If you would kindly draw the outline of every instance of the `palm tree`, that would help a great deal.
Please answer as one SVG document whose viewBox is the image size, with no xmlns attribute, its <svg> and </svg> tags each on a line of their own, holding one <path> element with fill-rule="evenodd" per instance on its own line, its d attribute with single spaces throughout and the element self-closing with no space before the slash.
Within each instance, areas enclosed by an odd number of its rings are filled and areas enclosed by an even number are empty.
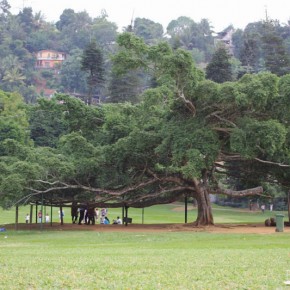
<svg viewBox="0 0 290 290">
<path fill-rule="evenodd" d="M 12 68 L 6 71 L 5 72 L 3 79 L 2 77 L 3 87 L 7 90 L 12 91 L 16 88 L 24 84 L 24 81 L 26 78 L 19 70 L 18 68 Z"/>
</svg>

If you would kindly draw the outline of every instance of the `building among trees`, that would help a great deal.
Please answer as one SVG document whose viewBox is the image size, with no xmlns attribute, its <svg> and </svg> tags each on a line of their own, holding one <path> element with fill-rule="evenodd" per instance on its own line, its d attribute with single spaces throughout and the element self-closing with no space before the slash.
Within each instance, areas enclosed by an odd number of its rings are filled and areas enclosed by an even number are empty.
<svg viewBox="0 0 290 290">
<path fill-rule="evenodd" d="M 63 63 L 63 62 L 66 58 L 66 53 L 53 50 L 42 50 L 36 53 L 36 68 L 41 69 L 46 68 L 44 69 L 49 69 L 54 68 L 59 65 Z"/>
<path fill-rule="evenodd" d="M 222 31 L 217 33 L 217 35 L 215 38 L 215 47 L 220 46 L 221 42 L 225 48 L 226 47 L 231 55 L 235 54 L 234 53 L 233 35 L 235 32 L 235 30 L 231 24 L 230 26 L 225 29 Z"/>
</svg>

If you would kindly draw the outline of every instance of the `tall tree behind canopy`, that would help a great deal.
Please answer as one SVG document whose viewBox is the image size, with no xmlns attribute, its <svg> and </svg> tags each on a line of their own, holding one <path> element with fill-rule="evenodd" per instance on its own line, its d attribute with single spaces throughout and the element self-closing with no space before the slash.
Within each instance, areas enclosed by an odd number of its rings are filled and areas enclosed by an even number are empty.
<svg viewBox="0 0 290 290">
<path fill-rule="evenodd" d="M 265 63 L 265 67 L 267 70 L 280 76 L 285 74 L 289 72 L 290 66 L 290 58 L 283 41 L 282 37 L 278 33 L 277 26 L 281 26 L 277 22 L 268 20 L 263 23 L 263 32 L 262 37 L 264 57 Z"/>
<path fill-rule="evenodd" d="M 225 47 L 219 47 L 214 54 L 211 60 L 208 64 L 206 68 L 206 77 L 209 79 L 214 81 L 218 83 L 222 83 L 227 81 L 231 81 L 233 79 L 231 66 L 230 59 L 231 57 Z"/>
<path fill-rule="evenodd" d="M 267 18 L 266 20 L 252 23 L 249 23 L 243 31 L 237 30 L 233 36 L 234 50 L 234 54 L 241 62 L 246 73 L 255 73 L 267 70 L 278 75 L 283 75 L 289 71 L 289 56 L 290 30 L 288 25 L 281 26 L 279 22 Z"/>
<path fill-rule="evenodd" d="M 10 10 L 11 6 L 8 2 L 7 0 L 1 0 L 0 3 L 0 5 L 1 17 L 5 17 L 5 15 L 7 15 L 11 14 Z"/>
<path fill-rule="evenodd" d="M 205 62 L 209 61 L 213 53 L 214 49 L 214 44 L 213 31 L 211 25 L 207 19 L 203 19 L 198 23 L 194 22 L 191 18 L 182 16 L 177 19 L 171 21 L 167 27 L 167 34 L 170 35 L 170 41 L 171 45 L 175 48 L 181 47 L 187 50 L 197 50 L 204 53 L 204 59 L 200 62 Z"/>
<path fill-rule="evenodd" d="M 61 86 L 61 90 L 65 93 L 73 95 L 85 95 L 87 92 L 86 73 L 81 68 L 82 50 L 78 49 L 73 49 L 69 55 L 63 63 L 60 72 Z"/>
<path fill-rule="evenodd" d="M 141 76 L 139 75 L 135 72 L 127 72 L 122 74 L 116 73 L 113 68 L 111 74 L 111 78 L 109 84 L 109 98 L 105 101 L 115 103 L 128 102 L 137 103 L 139 100 L 139 96 L 142 90 L 141 87 Z"/>
<path fill-rule="evenodd" d="M 139 37 L 143 38 L 145 42 L 149 44 L 153 44 L 161 40 L 163 36 L 163 28 L 161 24 L 145 18 L 136 18 L 134 21 L 134 25 L 133 30 L 135 34 Z"/>
<path fill-rule="evenodd" d="M 117 28 L 118 28 L 116 24 L 108 20 L 108 15 L 107 15 L 104 10 L 103 13 L 99 16 L 93 19 L 90 33 L 90 37 L 97 40 L 99 45 L 103 50 L 105 54 L 105 56 L 110 53 L 112 53 L 117 36 Z"/>
<path fill-rule="evenodd" d="M 105 80 L 104 75 L 105 74 L 104 65 L 103 54 L 101 50 L 97 45 L 96 41 L 91 41 L 84 50 L 82 57 L 81 64 L 81 69 L 87 73 L 87 82 L 89 90 L 87 99 L 87 103 L 90 104 L 92 103 L 92 97 L 97 96 L 100 101 L 103 84 Z"/>
</svg>

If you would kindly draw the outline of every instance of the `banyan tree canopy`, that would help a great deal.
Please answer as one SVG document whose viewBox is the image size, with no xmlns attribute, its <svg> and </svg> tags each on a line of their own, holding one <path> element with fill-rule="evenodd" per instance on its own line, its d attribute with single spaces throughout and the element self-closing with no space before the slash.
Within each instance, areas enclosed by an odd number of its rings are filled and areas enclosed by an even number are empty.
<svg viewBox="0 0 290 290">
<path fill-rule="evenodd" d="M 107 190 L 78 185 L 69 185 L 62 182 L 49 183 L 41 181 L 38 181 L 48 188 L 40 190 L 33 189 L 34 193 L 29 194 L 25 199 L 19 200 L 18 204 L 29 202 L 31 204 L 39 204 L 58 207 L 69 207 L 74 203 L 81 205 L 93 207 L 118 208 L 123 207 L 130 207 L 139 208 L 148 207 L 154 205 L 171 203 L 182 199 L 186 196 L 196 198 L 196 191 L 194 187 L 187 184 L 181 184 L 181 180 L 177 178 L 164 178 L 163 180 L 154 178 L 145 182 L 142 182 L 137 185 L 121 189 Z M 215 194 L 223 194 L 231 196 L 241 196 L 260 195 L 264 192 L 262 187 L 255 188 L 242 191 L 232 191 L 234 190 L 216 188 L 210 193 Z"/>
</svg>

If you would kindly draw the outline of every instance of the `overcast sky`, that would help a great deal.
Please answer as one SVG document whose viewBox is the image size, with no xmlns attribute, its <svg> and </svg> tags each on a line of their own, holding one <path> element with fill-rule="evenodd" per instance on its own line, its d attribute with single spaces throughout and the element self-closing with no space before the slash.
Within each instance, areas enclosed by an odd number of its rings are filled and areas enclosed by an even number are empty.
<svg viewBox="0 0 290 290">
<path fill-rule="evenodd" d="M 165 30 L 171 20 L 177 19 L 180 16 L 187 16 L 197 22 L 204 18 L 208 19 L 216 32 L 222 30 L 231 24 L 236 28 L 244 28 L 248 23 L 258 21 L 265 19 L 266 11 L 271 19 L 277 19 L 283 24 L 290 20 L 290 0 L 166 0 L 71 0 L 8 0 L 8 3 L 12 6 L 11 10 L 13 14 L 17 14 L 23 7 L 32 7 L 34 12 L 41 12 L 46 16 L 46 21 L 57 22 L 64 9 L 70 8 L 77 12 L 86 10 L 91 17 L 95 17 L 100 15 L 103 8 L 107 12 L 109 21 L 115 22 L 120 29 L 130 24 L 131 19 L 137 17 L 149 19 L 162 24 Z"/>
</svg>

